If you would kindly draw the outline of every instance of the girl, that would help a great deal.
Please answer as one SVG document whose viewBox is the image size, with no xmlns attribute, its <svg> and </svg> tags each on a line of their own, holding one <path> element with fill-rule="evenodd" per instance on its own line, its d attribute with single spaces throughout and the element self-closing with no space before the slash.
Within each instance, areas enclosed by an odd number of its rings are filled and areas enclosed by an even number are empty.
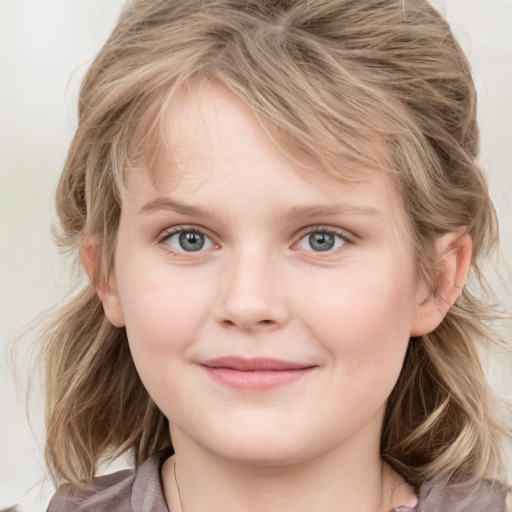
<svg viewBox="0 0 512 512">
<path fill-rule="evenodd" d="M 479 278 L 479 263 L 497 240 L 497 225 L 485 181 L 476 163 L 478 139 L 474 88 L 465 58 L 442 18 L 423 0 L 271 0 L 136 0 L 127 5 L 114 31 L 87 74 L 81 90 L 79 124 L 57 192 L 61 245 L 77 252 L 90 282 L 56 313 L 42 340 L 47 380 L 47 462 L 59 488 L 48 510 L 213 512 L 246 511 L 505 511 L 507 490 L 500 482 L 500 436 L 504 431 L 477 357 L 475 338 L 496 339 L 484 322 L 492 314 L 464 286 L 470 270 Z M 128 451 L 137 469 L 94 479 L 99 462 Z"/>
</svg>

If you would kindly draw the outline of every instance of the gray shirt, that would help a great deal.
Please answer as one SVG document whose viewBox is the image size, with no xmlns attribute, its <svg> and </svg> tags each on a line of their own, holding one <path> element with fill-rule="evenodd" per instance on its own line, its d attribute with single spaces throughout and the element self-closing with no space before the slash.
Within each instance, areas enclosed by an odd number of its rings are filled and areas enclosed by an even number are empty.
<svg viewBox="0 0 512 512">
<path fill-rule="evenodd" d="M 169 512 L 164 499 L 160 476 L 161 468 L 164 462 L 171 454 L 170 450 L 164 450 L 149 459 L 135 470 L 126 470 L 94 479 L 93 485 L 82 491 L 67 487 L 60 487 L 49 504 L 47 512 Z M 498 482 L 462 483 L 448 482 L 449 477 L 440 478 L 423 485 L 418 492 L 418 504 L 416 508 L 404 507 L 396 508 L 389 512 L 505 512 L 505 500 L 506 488 Z"/>
</svg>

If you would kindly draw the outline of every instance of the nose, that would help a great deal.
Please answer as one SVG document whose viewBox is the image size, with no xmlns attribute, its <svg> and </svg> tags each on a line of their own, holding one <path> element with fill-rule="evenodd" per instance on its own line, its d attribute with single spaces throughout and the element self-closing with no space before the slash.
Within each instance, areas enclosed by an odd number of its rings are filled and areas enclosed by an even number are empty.
<svg viewBox="0 0 512 512">
<path fill-rule="evenodd" d="M 227 262 L 223 274 L 218 297 L 216 320 L 225 327 L 236 327 L 245 331 L 266 331 L 275 329 L 285 324 L 289 318 L 289 313 L 283 285 L 284 283 L 283 274 L 277 262 L 267 255 L 258 254 L 255 250 L 236 255 Z"/>
</svg>

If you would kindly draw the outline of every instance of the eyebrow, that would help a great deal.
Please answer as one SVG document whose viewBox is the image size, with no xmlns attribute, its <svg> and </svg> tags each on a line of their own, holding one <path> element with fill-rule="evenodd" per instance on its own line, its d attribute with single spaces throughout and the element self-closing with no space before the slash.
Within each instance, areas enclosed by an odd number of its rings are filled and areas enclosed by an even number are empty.
<svg viewBox="0 0 512 512">
<path fill-rule="evenodd" d="M 162 210 L 173 211 L 187 216 L 206 217 L 210 216 L 208 212 L 202 208 L 197 206 L 188 205 L 166 197 L 161 197 L 148 202 L 139 210 L 138 214 L 141 214 L 149 212 Z"/>
<path fill-rule="evenodd" d="M 374 217 L 382 217 L 382 213 L 378 210 L 372 207 L 353 205 L 337 205 L 333 206 L 315 205 L 310 205 L 306 206 L 299 206 L 291 208 L 287 213 L 281 217 L 291 220 L 305 220 L 316 217 L 330 216 L 343 214 L 346 215 L 360 215 Z M 208 211 L 200 207 L 186 204 L 167 197 L 160 197 L 148 202 L 139 210 L 138 214 L 142 214 L 155 211 L 173 211 L 187 216 L 198 217 L 210 217 L 211 215 Z"/>
<path fill-rule="evenodd" d="M 345 215 L 361 215 L 375 217 L 382 217 L 382 214 L 379 210 L 372 207 L 351 205 L 345 205 L 325 206 L 321 205 L 317 206 L 316 205 L 308 206 L 294 207 L 287 213 L 286 217 L 293 220 L 302 220 L 311 218 L 344 214 Z"/>
</svg>

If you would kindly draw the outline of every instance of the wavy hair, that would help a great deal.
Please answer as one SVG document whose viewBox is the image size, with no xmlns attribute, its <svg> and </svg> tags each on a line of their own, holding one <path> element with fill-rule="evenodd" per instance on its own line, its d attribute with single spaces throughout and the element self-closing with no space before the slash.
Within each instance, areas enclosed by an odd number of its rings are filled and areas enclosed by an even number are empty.
<svg viewBox="0 0 512 512">
<path fill-rule="evenodd" d="M 206 79 L 221 83 L 247 103 L 270 135 L 289 157 L 300 162 L 298 154 L 311 156 L 328 172 L 343 179 L 360 179 L 362 164 L 376 164 L 367 148 L 382 143 L 389 155 L 387 166 L 399 191 L 411 224 L 418 275 L 436 291 L 434 245 L 439 234 L 462 229 L 470 235 L 474 246 L 473 276 L 481 279 L 480 262 L 498 240 L 497 222 L 484 177 L 478 165 L 478 135 L 475 91 L 467 61 L 444 19 L 424 0 L 134 0 L 125 7 L 115 29 L 86 74 L 79 97 L 79 123 L 57 191 L 57 242 L 68 251 L 76 251 L 85 235 L 96 234 L 100 241 L 97 282 L 86 284 L 50 317 L 43 327 L 39 342 L 47 378 L 47 463 L 54 479 L 78 486 L 91 480 L 102 458 L 131 452 L 136 466 L 170 442 L 167 421 L 144 389 L 130 356 L 125 330 L 109 324 L 93 286 L 106 281 L 114 265 L 113 257 L 126 176 L 133 168 L 150 167 L 155 163 L 166 107 L 177 88 Z M 487 384 L 477 354 L 476 339 L 496 341 L 497 337 L 486 324 L 493 313 L 465 288 L 436 331 L 411 340 L 400 377 L 388 401 L 381 439 L 381 456 L 414 487 L 441 472 L 480 478 L 495 475 L 500 463 L 500 436 L 504 429 L 498 417 L 495 399 Z"/>
</svg>

